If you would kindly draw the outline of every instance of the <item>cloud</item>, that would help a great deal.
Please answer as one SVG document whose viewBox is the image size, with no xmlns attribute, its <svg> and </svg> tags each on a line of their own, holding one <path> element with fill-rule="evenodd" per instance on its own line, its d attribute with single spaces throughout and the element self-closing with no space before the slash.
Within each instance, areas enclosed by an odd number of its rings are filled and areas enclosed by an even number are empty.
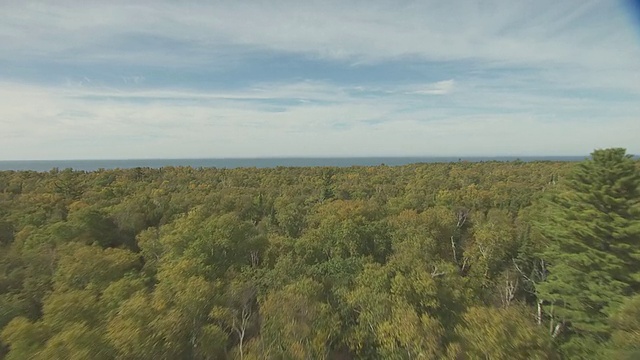
<svg viewBox="0 0 640 360">
<path fill-rule="evenodd" d="M 610 1 L 435 1 L 301 1 L 181 2 L 144 0 L 135 2 L 2 2 L 0 10 L 0 124 L 0 159 L 47 158 L 274 156 L 281 155 L 352 155 L 587 154 L 593 147 L 625 146 L 636 153 L 640 106 L 640 42 L 623 8 Z"/>
<path fill-rule="evenodd" d="M 414 97 L 392 89 L 347 88 L 329 83 L 303 81 L 298 83 L 261 84 L 234 91 L 213 93 L 178 89 L 170 90 L 119 91 L 83 86 L 71 86 L 60 92 L 60 88 L 0 83 L 0 102 L 5 130 L 0 135 L 3 146 L 0 157 L 5 159 L 195 157 L 318 156 L 410 155 L 585 154 L 593 147 L 622 146 L 637 151 L 637 136 L 640 126 L 635 116 L 640 109 L 627 104 L 616 109 L 602 109 L 602 103 L 572 98 L 559 98 L 485 91 L 479 92 L 472 86 L 462 86 L 448 97 L 446 103 L 417 101 Z M 607 122 L 592 121 L 604 113 L 608 118 Z"/>
<path fill-rule="evenodd" d="M 406 93 L 409 94 L 434 95 L 445 95 L 451 93 L 454 89 L 455 81 L 451 79 L 450 80 L 446 80 L 427 85 L 427 86 L 421 89 L 408 92 Z"/>
<path fill-rule="evenodd" d="M 24 2 L 5 3 L 0 27 L 5 57 L 11 54 L 50 56 L 64 61 L 103 60 L 162 62 L 171 65 L 216 62 L 215 56 L 225 53 L 238 53 L 240 47 L 307 54 L 332 59 L 367 62 L 409 56 L 431 60 L 476 59 L 491 61 L 534 64 L 540 62 L 554 62 L 587 66 L 632 66 L 640 49 L 628 47 L 635 35 L 630 25 L 625 26 L 626 16 L 623 9 L 612 7 L 609 1 L 548 0 L 532 2 L 512 1 L 415 1 L 341 1 L 305 2 L 288 1 L 205 2 L 176 3 L 168 1 L 139 2 L 125 5 L 114 2 L 70 2 L 66 5 Z"/>
</svg>

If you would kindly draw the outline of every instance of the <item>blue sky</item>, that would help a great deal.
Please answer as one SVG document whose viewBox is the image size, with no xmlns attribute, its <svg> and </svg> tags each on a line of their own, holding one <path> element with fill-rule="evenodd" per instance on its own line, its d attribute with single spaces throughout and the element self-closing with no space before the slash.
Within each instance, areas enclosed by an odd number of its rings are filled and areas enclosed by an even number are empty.
<svg viewBox="0 0 640 360">
<path fill-rule="evenodd" d="M 0 11 L 0 160 L 43 159 L 173 158 L 308 156 L 405 156 L 586 155 L 595 148 L 625 146 L 630 153 L 640 154 L 640 8 L 635 1 L 540 0 L 366 1 L 60 1 L 54 2 L 2 1 Z"/>
</svg>

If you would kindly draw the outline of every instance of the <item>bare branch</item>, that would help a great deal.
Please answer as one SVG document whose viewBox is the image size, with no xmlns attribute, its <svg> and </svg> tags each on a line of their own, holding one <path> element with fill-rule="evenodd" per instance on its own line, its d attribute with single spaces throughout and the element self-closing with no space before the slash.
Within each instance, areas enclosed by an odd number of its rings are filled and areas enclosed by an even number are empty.
<svg viewBox="0 0 640 360">
<path fill-rule="evenodd" d="M 467 219 L 469 214 L 469 210 L 467 209 L 463 209 L 465 210 L 460 210 L 457 212 L 457 216 L 458 220 L 457 221 L 456 228 L 460 229 L 465 223 Z"/>
<path fill-rule="evenodd" d="M 438 271 L 438 267 L 434 265 L 434 268 L 432 272 L 431 271 L 431 276 L 435 278 L 446 274 L 446 272 L 442 271 Z"/>
<path fill-rule="evenodd" d="M 451 239 L 451 244 L 452 248 L 454 261 L 457 263 L 459 261 L 457 260 L 456 247 L 455 242 L 453 236 L 451 236 L 450 241 Z"/>
<path fill-rule="evenodd" d="M 527 276 L 521 269 L 516 262 L 515 259 L 512 259 L 514 266 L 518 272 L 522 275 L 525 280 L 530 282 L 535 285 L 535 281 L 534 281 Z"/>
<path fill-rule="evenodd" d="M 555 338 L 564 330 L 564 324 L 565 323 L 561 322 L 556 325 L 552 334 L 552 338 L 556 339 Z"/>
</svg>

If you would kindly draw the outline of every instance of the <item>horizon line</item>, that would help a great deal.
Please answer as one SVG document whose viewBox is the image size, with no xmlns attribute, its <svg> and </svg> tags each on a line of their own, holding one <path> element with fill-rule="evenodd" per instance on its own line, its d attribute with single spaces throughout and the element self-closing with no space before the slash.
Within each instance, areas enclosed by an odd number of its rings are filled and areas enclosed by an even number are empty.
<svg viewBox="0 0 640 360">
<path fill-rule="evenodd" d="M 572 158 L 583 157 L 588 158 L 591 154 L 572 154 L 550 155 L 538 154 L 540 155 L 367 155 L 345 156 L 347 155 L 327 156 L 250 156 L 226 157 L 175 157 L 131 158 L 76 158 L 54 159 L 0 159 L 0 162 L 45 162 L 68 161 L 150 161 L 173 160 L 276 160 L 299 159 L 305 160 L 324 159 L 370 159 L 383 158 L 392 159 L 413 158 L 417 159 L 424 158 L 436 159 L 453 158 L 467 159 L 488 158 L 536 158 L 540 157 L 549 158 Z M 636 158 L 640 155 L 629 154 Z"/>
</svg>

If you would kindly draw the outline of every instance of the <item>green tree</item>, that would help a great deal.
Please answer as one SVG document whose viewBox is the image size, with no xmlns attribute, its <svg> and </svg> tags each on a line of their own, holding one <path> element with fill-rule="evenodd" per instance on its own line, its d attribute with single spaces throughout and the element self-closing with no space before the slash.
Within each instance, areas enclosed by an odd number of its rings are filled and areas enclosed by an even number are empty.
<svg viewBox="0 0 640 360">
<path fill-rule="evenodd" d="M 460 339 L 459 343 L 453 344 L 449 347 L 449 355 L 454 358 L 473 359 L 549 359 L 555 357 L 550 337 L 545 333 L 544 329 L 536 325 L 532 320 L 532 316 L 527 316 L 527 310 L 519 306 L 512 306 L 507 308 L 500 309 L 480 307 L 472 307 L 465 314 L 461 326 L 456 330 Z"/>
<path fill-rule="evenodd" d="M 611 352 L 608 357 L 614 359 L 628 360 L 640 358 L 640 295 L 635 296 L 627 299 L 622 307 L 611 317 L 611 325 L 613 330 L 612 335 Z"/>
<path fill-rule="evenodd" d="M 49 329 L 45 328 L 41 323 L 35 324 L 23 317 L 16 317 L 5 327 L 0 334 L 0 339 L 6 344 L 8 344 L 11 350 L 6 357 L 7 360 L 33 359 L 34 355 L 41 351 L 50 334 Z"/>
<path fill-rule="evenodd" d="M 545 281 L 537 285 L 538 296 L 551 304 L 548 313 L 552 320 L 551 331 L 554 337 L 561 335 L 568 326 L 573 334 L 595 338 L 599 342 L 605 341 L 609 332 L 608 317 L 620 304 L 625 296 L 639 290 L 640 250 L 640 173 L 630 155 L 626 155 L 624 149 L 595 150 L 590 158 L 577 166 L 564 187 L 551 197 L 546 210 L 537 225 L 548 244 L 542 256 L 548 263 L 548 274 Z M 584 344 L 573 347 L 575 351 L 589 341 L 579 340 Z"/>
<path fill-rule="evenodd" d="M 331 343 L 339 329 L 339 322 L 336 315 L 331 313 L 329 305 L 318 300 L 321 290 L 321 286 L 309 279 L 305 279 L 268 294 L 260 303 L 263 320 L 261 325 L 260 336 L 250 347 L 252 351 L 250 358 L 303 359 L 323 359 L 327 358 Z"/>
</svg>

